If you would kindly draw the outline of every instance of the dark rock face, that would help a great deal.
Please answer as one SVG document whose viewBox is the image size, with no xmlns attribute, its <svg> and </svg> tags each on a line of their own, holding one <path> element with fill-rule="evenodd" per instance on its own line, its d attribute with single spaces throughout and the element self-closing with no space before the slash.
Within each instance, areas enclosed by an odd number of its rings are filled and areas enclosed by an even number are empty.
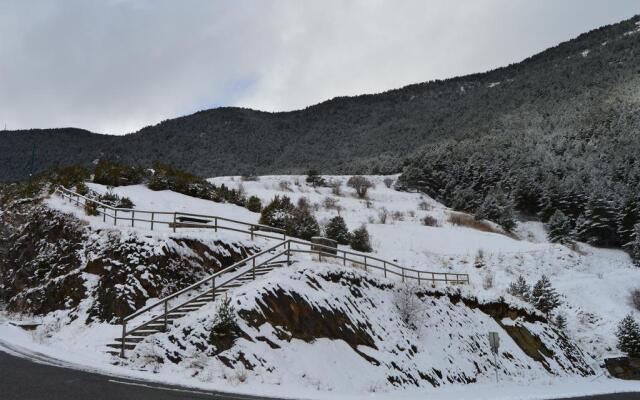
<svg viewBox="0 0 640 400">
<path fill-rule="evenodd" d="M 13 212 L 5 212 L 0 218 L 3 224 L 15 228 L 7 235 L 0 236 L 0 241 L 8 250 L 0 256 L 0 280 L 4 300 L 8 302 L 8 309 L 12 311 L 25 311 L 36 314 L 45 314 L 52 311 L 76 307 L 85 296 L 84 280 L 81 275 L 81 255 L 86 233 L 85 229 L 70 217 L 53 211 L 45 207 L 26 203 L 21 205 L 15 205 Z"/>
<path fill-rule="evenodd" d="M 617 358 L 613 358 L 605 359 L 605 366 L 608 371 L 613 377 L 621 379 L 630 380 L 640 380 L 640 358 L 621 357 Z"/>
<path fill-rule="evenodd" d="M 40 199 L 27 199 L 1 204 L 0 225 L 0 295 L 10 311 L 40 315 L 59 310 L 76 308 L 84 298 L 91 298 L 91 303 L 88 310 L 88 321 L 115 322 L 144 305 L 149 298 L 163 297 L 195 282 L 206 275 L 235 263 L 259 249 L 211 240 L 207 241 L 179 237 L 163 239 L 145 238 L 117 230 L 94 231 L 75 217 L 55 211 L 40 204 Z"/>
</svg>

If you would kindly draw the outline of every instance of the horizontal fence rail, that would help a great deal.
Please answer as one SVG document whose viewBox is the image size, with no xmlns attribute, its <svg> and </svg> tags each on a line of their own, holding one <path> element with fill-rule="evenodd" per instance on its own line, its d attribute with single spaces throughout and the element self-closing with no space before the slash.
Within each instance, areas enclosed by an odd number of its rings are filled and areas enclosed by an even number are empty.
<svg viewBox="0 0 640 400">
<path fill-rule="evenodd" d="M 283 229 L 211 215 L 197 214 L 181 212 L 153 211 L 115 207 L 72 191 L 62 186 L 57 186 L 55 193 L 83 208 L 88 204 L 93 204 L 98 215 L 103 217 L 103 222 L 112 221 L 114 226 L 118 225 L 118 221 L 123 221 L 132 227 L 139 226 L 143 223 L 152 230 L 159 225 L 166 225 L 175 232 L 179 228 L 213 229 L 214 231 L 225 230 L 249 234 L 253 240 L 256 237 L 263 237 L 271 239 L 286 240 L 286 235 Z"/>
</svg>

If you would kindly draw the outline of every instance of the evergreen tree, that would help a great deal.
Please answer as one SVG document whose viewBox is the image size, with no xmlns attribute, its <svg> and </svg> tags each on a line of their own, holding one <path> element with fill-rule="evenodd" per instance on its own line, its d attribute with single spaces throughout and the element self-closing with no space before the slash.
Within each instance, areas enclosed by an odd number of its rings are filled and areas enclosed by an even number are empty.
<svg viewBox="0 0 640 400">
<path fill-rule="evenodd" d="M 308 208 L 295 208 L 290 215 L 287 224 L 286 230 L 288 235 L 301 238 L 305 240 L 309 240 L 314 236 L 318 236 L 320 232 L 319 224 Z"/>
<path fill-rule="evenodd" d="M 509 231 L 515 227 L 515 222 L 513 206 L 513 202 L 505 196 L 500 187 L 494 189 L 486 195 L 482 203 L 475 213 L 476 219 L 485 219 L 493 221 L 501 225 L 505 230 Z"/>
<path fill-rule="evenodd" d="M 369 234 L 364 224 L 361 227 L 353 231 L 351 235 L 350 245 L 353 250 L 364 252 L 372 252 L 372 247 L 371 247 Z"/>
<path fill-rule="evenodd" d="M 246 208 L 251 211 L 254 212 L 261 212 L 262 206 L 260 198 L 257 198 L 259 197 L 251 195 L 248 199 L 246 204 Z"/>
<path fill-rule="evenodd" d="M 567 216 L 560 210 L 556 210 L 549 220 L 547 225 L 548 229 L 548 237 L 551 242 L 555 243 L 559 243 L 566 244 L 571 242 L 572 235 L 572 231 L 571 222 Z"/>
<path fill-rule="evenodd" d="M 350 238 L 350 234 L 347 228 L 346 224 L 344 220 L 341 216 L 336 216 L 330 220 L 325 229 L 327 237 L 334 240 L 339 244 L 345 245 L 349 244 Z"/>
<path fill-rule="evenodd" d="M 533 287 L 531 294 L 531 302 L 536 308 L 546 314 L 550 312 L 561 304 L 559 297 L 555 289 L 551 285 L 550 281 L 546 275 L 542 275 L 541 279 Z"/>
<path fill-rule="evenodd" d="M 634 232 L 632 236 L 631 241 L 626 247 L 632 259 L 637 266 L 640 266 L 640 223 L 634 226 Z"/>
<path fill-rule="evenodd" d="M 508 292 L 512 295 L 519 298 L 524 301 L 529 302 L 531 298 L 531 288 L 529 284 L 528 284 L 523 276 L 519 276 L 516 281 L 511 283 L 509 287 Z"/>
<path fill-rule="evenodd" d="M 603 246 L 618 245 L 619 241 L 616 228 L 617 227 L 614 208 L 610 202 L 604 200 L 598 196 L 593 195 L 589 200 L 585 208 L 584 216 L 584 221 L 578 226 L 576 226 L 578 238 L 583 241 L 596 246 Z"/>
<path fill-rule="evenodd" d="M 632 243 L 635 237 L 635 225 L 640 222 L 640 205 L 636 196 L 629 196 L 624 199 L 617 212 L 617 231 L 621 243 L 625 248 Z"/>
<path fill-rule="evenodd" d="M 558 314 L 555 319 L 554 324 L 559 330 L 563 331 L 566 329 L 566 325 L 567 325 L 566 319 L 563 314 Z"/>
<path fill-rule="evenodd" d="M 618 325 L 616 333 L 618 349 L 626 353 L 631 357 L 640 357 L 640 327 L 631 314 L 628 314 Z"/>
<path fill-rule="evenodd" d="M 281 196 L 276 195 L 272 201 L 267 206 L 263 208 L 259 222 L 261 224 L 281 229 L 287 230 L 289 227 L 289 223 L 292 214 L 295 209 L 295 207 L 288 196 Z"/>
<path fill-rule="evenodd" d="M 307 173 L 306 182 L 310 184 L 315 188 L 317 186 L 321 186 L 325 184 L 325 182 L 321 175 L 320 177 L 318 170 L 314 169 L 310 169 Z"/>
</svg>

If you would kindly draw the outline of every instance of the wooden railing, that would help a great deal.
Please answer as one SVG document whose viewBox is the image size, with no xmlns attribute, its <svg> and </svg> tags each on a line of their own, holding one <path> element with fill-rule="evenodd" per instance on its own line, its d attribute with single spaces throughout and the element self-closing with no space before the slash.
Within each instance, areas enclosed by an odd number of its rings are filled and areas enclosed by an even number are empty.
<svg viewBox="0 0 640 400">
<path fill-rule="evenodd" d="M 264 225 L 235 220 L 218 216 L 180 212 L 154 211 L 114 207 L 70 190 L 62 186 L 58 186 L 55 191 L 58 195 L 71 201 L 79 207 L 84 207 L 89 203 L 94 203 L 96 212 L 102 217 L 103 221 L 112 220 L 115 227 L 119 221 L 123 221 L 132 227 L 139 226 L 143 223 L 152 230 L 159 225 L 166 225 L 175 232 L 177 228 L 192 228 L 220 230 L 226 230 L 249 234 L 251 238 L 260 237 L 282 240 L 286 239 L 285 230 Z M 189 222 L 195 219 L 203 222 L 197 223 Z"/>
</svg>

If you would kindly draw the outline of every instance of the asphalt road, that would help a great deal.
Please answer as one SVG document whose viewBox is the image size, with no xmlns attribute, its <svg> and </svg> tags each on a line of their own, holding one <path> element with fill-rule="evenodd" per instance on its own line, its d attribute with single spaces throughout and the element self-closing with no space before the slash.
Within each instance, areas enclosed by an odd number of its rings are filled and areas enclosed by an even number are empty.
<svg viewBox="0 0 640 400">
<path fill-rule="evenodd" d="M 0 400 L 129 400 L 177 400 L 190 399 L 245 400 L 275 400 L 267 398 L 205 391 L 170 385 L 162 385 L 119 378 L 52 365 L 39 363 L 0 351 Z"/>
<path fill-rule="evenodd" d="M 163 385 L 120 378 L 53 365 L 36 362 L 0 351 L 0 400 L 127 400 L 131 399 L 140 400 L 170 400 L 203 399 L 234 400 L 277 400 L 269 398 L 205 391 L 170 385 Z M 572 398 L 571 400 L 640 400 L 640 393 L 622 393 L 616 394 Z"/>
</svg>

